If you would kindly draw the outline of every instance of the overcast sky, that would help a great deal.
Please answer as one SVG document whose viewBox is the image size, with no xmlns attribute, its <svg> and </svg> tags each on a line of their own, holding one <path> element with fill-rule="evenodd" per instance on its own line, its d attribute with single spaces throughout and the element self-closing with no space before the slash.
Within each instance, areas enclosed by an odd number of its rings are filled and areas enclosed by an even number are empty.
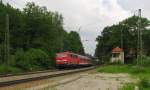
<svg viewBox="0 0 150 90">
<path fill-rule="evenodd" d="M 42 6 L 46 6 L 50 11 L 57 11 L 63 15 L 64 19 L 64 27 L 68 32 L 72 30 L 77 31 L 78 31 L 81 37 L 86 53 L 94 54 L 96 44 L 95 40 L 98 35 L 100 35 L 100 34 L 104 27 L 110 25 L 115 24 L 124 19 L 134 14 L 137 9 L 141 8 L 143 12 L 144 13 L 142 13 L 144 17 L 150 18 L 150 11 L 149 13 L 150 8 L 149 3 L 150 5 L 150 0 L 3 0 L 4 2 L 8 2 L 13 6 L 18 8 L 22 8 L 25 7 L 25 3 L 28 2 L 34 2 L 38 5 Z M 84 41 L 87 40 L 89 41 Z M 79 29 L 80 27 L 80 31 Z"/>
</svg>

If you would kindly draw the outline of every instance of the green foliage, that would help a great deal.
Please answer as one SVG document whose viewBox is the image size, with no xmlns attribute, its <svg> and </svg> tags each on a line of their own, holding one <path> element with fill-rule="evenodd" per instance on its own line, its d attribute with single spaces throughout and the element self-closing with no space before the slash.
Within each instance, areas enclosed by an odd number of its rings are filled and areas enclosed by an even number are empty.
<svg viewBox="0 0 150 90">
<path fill-rule="evenodd" d="M 142 67 L 143 66 L 147 66 L 147 68 L 150 64 L 150 57 L 148 56 L 143 56 L 141 62 Z"/>
<path fill-rule="evenodd" d="M 150 80 L 146 78 L 142 78 L 139 84 L 139 89 L 142 90 L 149 90 L 150 88 Z"/>
<path fill-rule="evenodd" d="M 98 68 L 97 71 L 99 72 L 112 73 L 126 73 L 130 72 L 131 69 L 130 69 L 128 65 L 110 65 L 108 66 L 104 67 L 106 66 Z"/>
<path fill-rule="evenodd" d="M 29 50 L 25 52 L 22 50 L 18 50 L 15 54 L 15 61 L 14 65 L 15 64 L 14 66 L 21 68 L 25 70 L 30 70 L 30 71 L 34 70 L 43 69 L 48 69 L 50 67 L 50 63 L 51 63 L 47 54 L 41 50 L 39 49 L 29 49 Z"/>
<path fill-rule="evenodd" d="M 15 74 L 16 73 L 22 72 L 23 71 L 19 68 L 15 67 L 2 64 L 0 64 L 0 74 L 4 74 L 11 73 Z"/>
<path fill-rule="evenodd" d="M 48 11 L 46 7 L 43 7 L 36 5 L 32 1 L 31 3 L 27 3 L 26 7 L 21 11 L 10 6 L 9 4 L 5 5 L 2 3 L 0 3 L 0 52 L 1 50 L 0 57 L 0 64 L 3 64 L 8 62 L 4 60 L 4 41 L 6 25 L 6 19 L 5 21 L 6 15 L 7 14 L 9 14 L 10 28 L 10 52 L 11 60 L 9 60 L 10 64 L 15 67 L 25 70 L 47 69 L 53 67 L 55 67 L 55 55 L 57 52 L 66 51 L 70 51 L 82 54 L 84 54 L 84 49 L 80 39 L 80 37 L 78 33 L 73 31 L 69 33 L 66 32 L 63 27 L 63 16 L 57 12 L 54 12 Z"/>
<path fill-rule="evenodd" d="M 148 79 L 145 78 L 141 79 L 141 80 L 139 84 L 140 86 L 146 88 L 150 88 L 150 81 Z"/>
<path fill-rule="evenodd" d="M 134 59 L 136 58 L 137 54 L 137 22 L 139 18 L 136 16 L 132 16 L 122 21 L 118 24 L 110 26 L 105 27 L 101 35 L 97 37 L 96 41 L 98 42 L 96 46 L 95 55 L 97 57 L 101 59 L 102 60 L 101 58 L 106 55 L 111 54 L 112 49 L 118 46 L 121 47 L 121 39 L 122 37 L 123 45 L 123 49 L 125 53 L 125 59 L 135 60 Z M 143 36 L 143 43 L 144 53 L 147 55 L 149 55 L 150 51 L 149 45 L 150 47 L 149 39 L 150 41 L 150 35 L 149 37 L 150 31 L 145 27 L 149 26 L 150 21 L 146 18 L 141 17 L 141 24 L 142 24 L 140 28 L 142 29 L 142 34 L 143 32 L 142 38 Z"/>
<path fill-rule="evenodd" d="M 134 90 L 135 87 L 134 84 L 130 83 L 129 84 L 125 84 L 123 87 L 122 86 L 120 90 Z"/>
<path fill-rule="evenodd" d="M 68 38 L 69 44 L 68 42 L 69 47 L 69 51 L 70 51 L 81 54 L 85 54 L 84 51 L 83 46 L 81 42 L 80 37 L 78 33 L 74 31 L 71 31 L 68 36 Z"/>
</svg>

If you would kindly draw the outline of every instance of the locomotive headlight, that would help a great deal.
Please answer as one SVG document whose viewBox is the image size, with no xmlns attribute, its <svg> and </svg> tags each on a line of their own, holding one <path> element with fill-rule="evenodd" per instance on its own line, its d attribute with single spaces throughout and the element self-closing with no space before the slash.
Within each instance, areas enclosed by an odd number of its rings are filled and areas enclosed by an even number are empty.
<svg viewBox="0 0 150 90">
<path fill-rule="evenodd" d="M 68 60 L 61 60 L 65 62 Z"/>
<path fill-rule="evenodd" d="M 63 59 L 65 60 L 57 60 L 57 62 L 67 62 L 67 60 Z"/>
<path fill-rule="evenodd" d="M 62 62 L 62 60 L 57 60 L 57 62 Z"/>
</svg>

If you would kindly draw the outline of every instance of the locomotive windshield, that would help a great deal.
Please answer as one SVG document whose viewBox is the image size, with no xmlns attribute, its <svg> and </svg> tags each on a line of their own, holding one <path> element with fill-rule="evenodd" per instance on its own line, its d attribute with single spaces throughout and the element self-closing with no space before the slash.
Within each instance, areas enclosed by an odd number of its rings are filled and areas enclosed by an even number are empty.
<svg viewBox="0 0 150 90">
<path fill-rule="evenodd" d="M 57 57 L 61 58 L 62 57 L 66 57 L 68 55 L 64 54 L 57 54 Z"/>
</svg>

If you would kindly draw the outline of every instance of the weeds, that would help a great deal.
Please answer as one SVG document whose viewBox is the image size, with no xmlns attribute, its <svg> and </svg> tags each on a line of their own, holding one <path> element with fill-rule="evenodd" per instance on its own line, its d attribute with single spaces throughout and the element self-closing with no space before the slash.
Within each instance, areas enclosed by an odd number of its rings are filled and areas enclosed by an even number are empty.
<svg viewBox="0 0 150 90">
<path fill-rule="evenodd" d="M 140 82 L 138 84 L 139 90 L 150 90 L 150 67 L 140 67 L 128 65 L 108 65 L 110 66 L 101 67 L 97 69 L 98 72 L 111 73 L 128 73 L 135 77 L 140 79 Z M 121 90 L 135 90 L 133 89 L 134 83 L 133 85 L 129 84 L 128 84 L 124 86 L 123 87 Z"/>
</svg>

